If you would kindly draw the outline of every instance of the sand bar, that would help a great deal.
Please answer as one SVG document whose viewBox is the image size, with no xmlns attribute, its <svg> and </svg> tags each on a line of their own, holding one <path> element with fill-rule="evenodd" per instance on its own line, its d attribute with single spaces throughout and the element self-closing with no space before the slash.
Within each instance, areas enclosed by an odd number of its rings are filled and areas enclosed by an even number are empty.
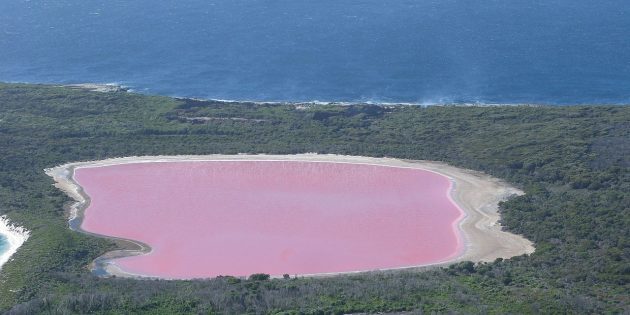
<svg viewBox="0 0 630 315">
<path fill-rule="evenodd" d="M 482 261 L 491 261 L 497 258 L 507 258 L 519 255 L 532 253 L 534 248 L 531 242 L 520 236 L 501 231 L 498 221 L 498 202 L 512 195 L 523 193 L 501 181 L 481 173 L 452 167 L 443 163 L 424 161 L 406 161 L 395 159 L 329 155 L 301 154 L 299 155 L 214 155 L 202 156 L 163 156 L 129 157 L 87 162 L 70 163 L 51 169 L 47 169 L 46 173 L 55 179 L 57 187 L 63 190 L 77 201 L 69 207 L 70 227 L 81 232 L 82 211 L 88 206 L 90 201 L 73 178 L 75 168 L 82 168 L 148 162 L 203 161 L 293 161 L 326 162 L 390 166 L 400 168 L 410 168 L 430 171 L 446 176 L 451 179 L 453 186 L 450 196 L 466 214 L 459 224 L 464 247 L 460 254 L 440 263 L 446 263 L 463 260 Z M 105 270 L 107 274 L 114 274 L 120 276 L 139 276 L 127 273 L 114 264 L 109 262 L 113 259 L 133 255 L 139 255 L 151 251 L 148 246 L 137 241 L 129 240 L 133 245 L 127 249 L 108 253 L 96 260 L 92 268 Z"/>
</svg>

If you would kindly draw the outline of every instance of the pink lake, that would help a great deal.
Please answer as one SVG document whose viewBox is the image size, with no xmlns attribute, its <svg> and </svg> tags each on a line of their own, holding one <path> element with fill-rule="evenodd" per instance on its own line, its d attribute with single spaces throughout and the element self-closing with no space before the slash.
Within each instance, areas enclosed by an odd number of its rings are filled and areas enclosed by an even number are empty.
<svg viewBox="0 0 630 315">
<path fill-rule="evenodd" d="M 323 162 L 271 161 L 198 161 L 137 163 L 75 169 L 74 177 L 91 199 L 81 227 L 88 232 L 140 241 L 152 247 L 150 254 L 117 259 L 112 261 L 126 272 L 148 276 L 183 279 L 212 277 L 219 275 L 245 276 L 255 273 L 302 275 L 386 269 L 431 264 L 454 258 L 463 250 L 457 226 L 463 214 L 449 196 L 451 184 L 446 176 L 423 170 L 373 165 Z"/>
</svg>

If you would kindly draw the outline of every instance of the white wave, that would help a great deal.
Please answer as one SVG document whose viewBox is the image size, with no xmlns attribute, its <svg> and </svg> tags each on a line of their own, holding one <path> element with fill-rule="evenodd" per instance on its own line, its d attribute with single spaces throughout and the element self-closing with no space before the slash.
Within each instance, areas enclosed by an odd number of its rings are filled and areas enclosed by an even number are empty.
<svg viewBox="0 0 630 315">
<path fill-rule="evenodd" d="M 243 103 L 250 103 L 258 105 L 294 105 L 298 106 L 337 105 L 343 106 L 352 105 L 404 106 L 419 106 L 423 107 L 436 106 L 458 106 L 481 107 L 504 106 L 533 106 L 560 105 L 552 103 L 538 103 L 524 102 L 504 103 L 490 102 L 482 100 L 466 101 L 460 101 L 445 97 L 426 98 L 418 101 L 388 101 L 376 99 L 363 98 L 355 100 L 345 101 L 328 101 L 312 100 L 308 101 L 284 100 L 273 100 L 263 101 L 252 99 L 225 99 L 206 97 L 183 96 L 174 94 L 153 94 L 149 88 L 140 88 L 132 85 L 128 85 L 123 82 L 93 83 L 61 83 L 45 82 L 41 83 L 22 81 L 2 81 L 6 83 L 25 84 L 37 84 L 56 85 L 74 88 L 81 88 L 101 92 L 124 91 L 131 93 L 136 93 L 146 95 L 160 95 L 182 100 L 208 101 L 232 104 Z M 623 103 L 615 103 L 618 104 L 627 105 L 630 101 Z M 602 102 L 603 105 L 615 105 Z"/>
<path fill-rule="evenodd" d="M 419 106 L 423 107 L 434 106 L 460 106 L 479 107 L 502 106 L 540 106 L 540 105 L 525 103 L 500 103 L 484 102 L 480 101 L 476 102 L 456 102 L 444 99 L 414 102 L 394 102 L 374 100 L 340 101 L 322 101 L 318 100 L 304 101 L 260 101 L 245 99 L 240 100 L 232 99 L 203 98 L 197 97 L 193 97 L 177 96 L 171 95 L 174 99 L 210 102 L 216 102 L 229 104 L 248 103 L 259 105 L 284 105 L 307 106 L 337 105 L 339 106 L 362 105 L 395 106 Z"/>
<path fill-rule="evenodd" d="M 16 253 L 19 248 L 23 245 L 30 236 L 30 232 L 24 228 L 19 226 L 13 225 L 6 216 L 0 216 L 0 233 L 6 237 L 8 241 L 8 249 L 4 252 L 0 254 L 0 270 L 5 263 L 9 261 L 11 256 Z"/>
</svg>

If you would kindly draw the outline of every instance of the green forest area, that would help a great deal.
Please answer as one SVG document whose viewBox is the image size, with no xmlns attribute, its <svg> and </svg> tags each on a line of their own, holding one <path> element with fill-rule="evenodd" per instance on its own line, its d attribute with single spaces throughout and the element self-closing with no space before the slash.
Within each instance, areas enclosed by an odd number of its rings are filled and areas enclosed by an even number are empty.
<svg viewBox="0 0 630 315">
<path fill-rule="evenodd" d="M 0 313 L 17 314 L 174 314 L 332 314 L 412 311 L 416 313 L 630 313 L 630 177 L 630 106 L 401 106 L 232 103 L 190 100 L 119 92 L 102 93 L 47 85 L 0 84 L 0 214 L 31 231 L 31 237 L 0 271 Z M 53 180 L 44 173 L 44 169 L 70 162 L 139 155 L 222 154 L 251 153 L 290 154 L 310 152 L 443 161 L 455 166 L 481 171 L 502 179 L 527 192 L 500 204 L 503 228 L 534 241 L 536 253 L 488 263 L 465 262 L 423 271 L 411 270 L 364 273 L 324 278 L 272 279 L 259 275 L 246 279 L 227 276 L 214 279 L 180 281 L 103 278 L 92 275 L 87 267 L 96 257 L 116 247 L 113 242 L 70 231 L 64 207 L 71 199 L 53 186 Z"/>
</svg>

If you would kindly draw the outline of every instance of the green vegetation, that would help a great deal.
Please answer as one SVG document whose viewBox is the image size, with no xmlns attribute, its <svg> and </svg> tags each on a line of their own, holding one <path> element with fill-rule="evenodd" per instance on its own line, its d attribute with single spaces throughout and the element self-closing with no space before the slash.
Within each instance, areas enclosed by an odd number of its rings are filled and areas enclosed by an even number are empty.
<svg viewBox="0 0 630 315">
<path fill-rule="evenodd" d="M 332 314 L 415 310 L 424 312 L 495 313 L 606 313 L 630 311 L 630 228 L 630 107 L 586 106 L 564 107 L 419 107 L 258 105 L 245 103 L 202 102 L 122 93 L 100 93 L 49 86 L 0 84 L 0 212 L 33 231 L 30 239 L 0 273 L 0 313 L 92 313 L 96 314 L 161 313 L 227 313 Z M 317 279 L 287 277 L 278 279 L 220 277 L 212 280 L 177 281 L 105 279 L 90 275 L 86 266 L 95 258 L 116 246 L 110 242 L 69 231 L 63 209 L 69 199 L 52 186 L 52 181 L 42 169 L 71 161 L 90 160 L 133 155 L 240 153 L 292 153 L 315 152 L 447 161 L 453 165 L 483 171 L 522 187 L 527 194 L 501 204 L 502 222 L 507 229 L 535 241 L 537 250 L 533 255 L 481 264 L 464 263 L 422 272 L 404 271 L 360 274 Z"/>
</svg>

